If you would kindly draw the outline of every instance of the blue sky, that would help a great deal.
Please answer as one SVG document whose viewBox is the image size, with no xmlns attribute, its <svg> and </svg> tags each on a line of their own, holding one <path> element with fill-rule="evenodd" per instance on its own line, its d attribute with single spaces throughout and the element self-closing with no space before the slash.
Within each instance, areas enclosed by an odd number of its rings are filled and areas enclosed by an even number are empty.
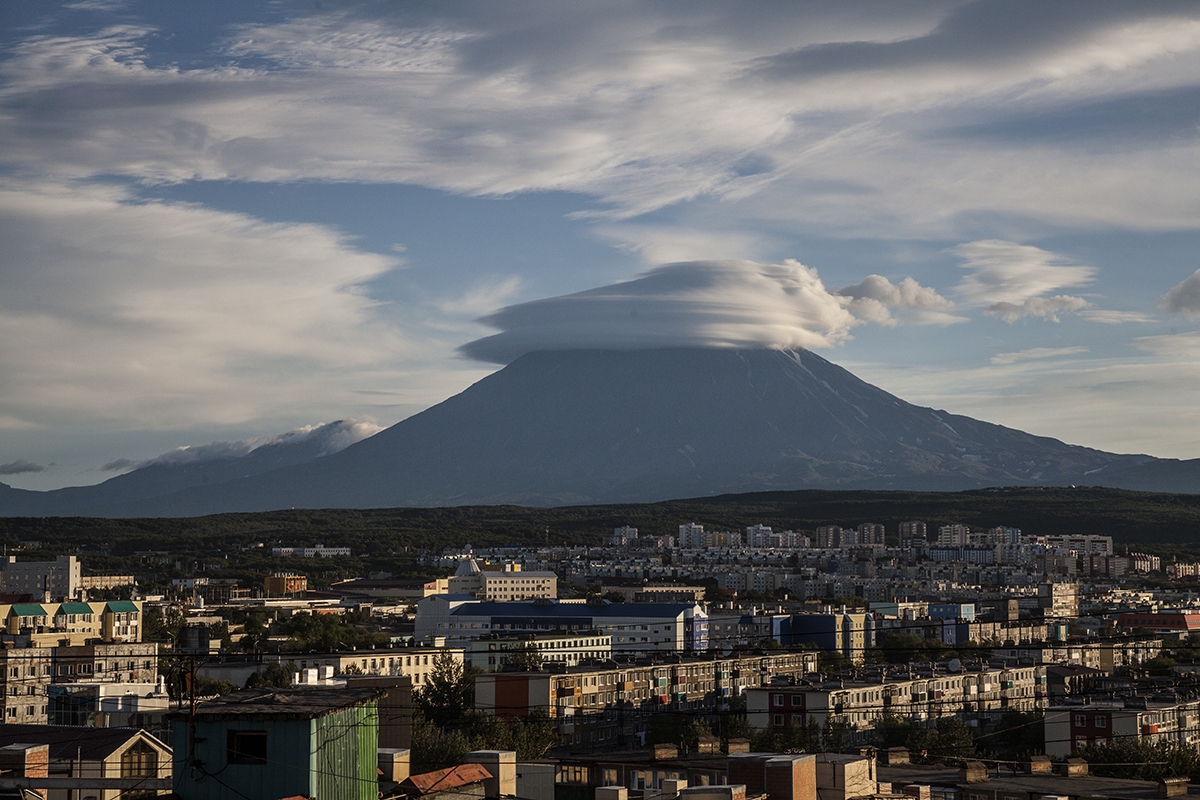
<svg viewBox="0 0 1200 800">
<path fill-rule="evenodd" d="M 908 400 L 1105 450 L 1200 458 L 1200 148 L 1200 7 L 1191 2 L 837 2 L 365 3 L 171 4 L 84 0 L 72 3 L 0 5 L 0 482 L 32 490 L 91 483 L 176 447 L 243 440 L 348 418 L 363 435 L 440 401 L 531 347 L 672 345 L 806 346 Z"/>
</svg>

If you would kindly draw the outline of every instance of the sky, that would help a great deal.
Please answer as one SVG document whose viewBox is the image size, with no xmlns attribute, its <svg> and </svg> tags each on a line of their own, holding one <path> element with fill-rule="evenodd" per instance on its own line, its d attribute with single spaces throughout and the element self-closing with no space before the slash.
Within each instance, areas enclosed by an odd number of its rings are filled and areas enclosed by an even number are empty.
<svg viewBox="0 0 1200 800">
<path fill-rule="evenodd" d="M 531 349 L 680 346 L 805 347 L 909 401 L 1108 451 L 1200 458 L 1200 3 L 1072 0 L 725 2 L 213 2 L 187 4 L 80 0 L 0 6 L 0 481 L 26 490 L 90 484 L 189 446 L 196 457 L 314 431 L 333 421 L 343 445 L 437 403 Z"/>
</svg>

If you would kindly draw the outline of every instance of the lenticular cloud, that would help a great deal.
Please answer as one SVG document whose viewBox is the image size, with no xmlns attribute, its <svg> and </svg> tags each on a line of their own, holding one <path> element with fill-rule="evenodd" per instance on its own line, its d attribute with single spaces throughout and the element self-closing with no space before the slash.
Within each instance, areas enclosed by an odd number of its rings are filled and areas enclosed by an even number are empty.
<svg viewBox="0 0 1200 800">
<path fill-rule="evenodd" d="M 846 308 L 849 301 L 826 290 L 815 270 L 789 259 L 777 264 L 762 264 L 749 261 L 701 261 L 676 263 L 659 267 L 629 281 L 568 295 L 508 306 L 480 321 L 502 332 L 464 345 L 459 350 L 469 358 L 506 365 L 527 352 L 550 350 L 597 349 L 629 350 L 674 347 L 780 348 L 818 348 L 831 346 L 847 338 L 849 329 L 858 322 Z"/>
</svg>

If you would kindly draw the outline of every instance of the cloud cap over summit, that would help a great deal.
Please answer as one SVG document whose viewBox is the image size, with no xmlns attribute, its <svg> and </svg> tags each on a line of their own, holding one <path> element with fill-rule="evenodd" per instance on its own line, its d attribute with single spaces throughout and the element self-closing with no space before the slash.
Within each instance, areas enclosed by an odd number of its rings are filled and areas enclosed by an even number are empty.
<svg viewBox="0 0 1200 800">
<path fill-rule="evenodd" d="M 774 265 L 742 260 L 680 262 L 657 267 L 632 280 L 573 294 L 508 306 L 480 320 L 502 332 L 463 345 L 459 351 L 471 358 L 505 365 L 528 352 L 585 349 L 624 350 L 689 347 L 776 349 L 829 347 L 845 339 L 858 320 L 846 309 L 850 301 L 827 290 L 815 271 L 790 258 Z"/>
</svg>

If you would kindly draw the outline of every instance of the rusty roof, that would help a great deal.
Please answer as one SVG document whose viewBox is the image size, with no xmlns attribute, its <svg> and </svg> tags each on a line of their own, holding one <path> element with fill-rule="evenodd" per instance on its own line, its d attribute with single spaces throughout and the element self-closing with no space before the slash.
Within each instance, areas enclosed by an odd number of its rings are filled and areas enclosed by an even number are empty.
<svg viewBox="0 0 1200 800">
<path fill-rule="evenodd" d="M 480 764 L 469 763 L 454 767 L 417 775 L 412 775 L 399 785 L 404 788 L 413 790 L 422 795 L 470 784 L 491 778 L 491 773 Z"/>
</svg>

